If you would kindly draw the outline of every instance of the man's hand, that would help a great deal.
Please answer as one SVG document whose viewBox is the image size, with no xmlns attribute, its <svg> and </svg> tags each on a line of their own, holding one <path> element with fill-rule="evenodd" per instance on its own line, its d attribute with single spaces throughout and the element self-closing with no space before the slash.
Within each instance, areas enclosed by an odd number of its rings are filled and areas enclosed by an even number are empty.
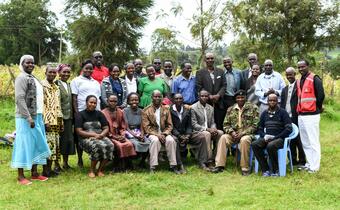
<svg viewBox="0 0 340 210">
<path fill-rule="evenodd" d="M 166 139 L 165 141 L 165 135 L 161 134 L 160 134 L 156 137 L 158 137 L 160 142 L 163 144 L 165 144 Z"/>
<path fill-rule="evenodd" d="M 216 136 L 217 136 L 218 132 L 216 128 L 207 128 L 207 130 L 213 137 Z"/>
</svg>

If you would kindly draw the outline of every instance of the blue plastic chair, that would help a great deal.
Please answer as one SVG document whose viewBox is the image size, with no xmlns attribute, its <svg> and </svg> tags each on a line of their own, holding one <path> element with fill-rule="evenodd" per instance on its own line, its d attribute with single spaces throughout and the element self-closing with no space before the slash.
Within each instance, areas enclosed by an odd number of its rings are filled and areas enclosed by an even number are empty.
<svg viewBox="0 0 340 210">
<path fill-rule="evenodd" d="M 278 150 L 278 158 L 279 172 L 279 176 L 286 176 L 286 162 L 287 152 L 288 154 L 290 169 L 291 173 L 293 173 L 293 168 L 292 157 L 290 148 L 290 144 L 291 140 L 295 139 L 297 136 L 299 132 L 298 126 L 293 123 L 292 122 L 292 127 L 293 129 L 289 137 L 285 138 L 283 148 Z M 255 156 L 255 173 L 258 173 L 258 169 L 259 165 L 258 161 Z M 268 150 L 265 150 L 265 154 L 269 157 L 267 151 Z"/>
</svg>

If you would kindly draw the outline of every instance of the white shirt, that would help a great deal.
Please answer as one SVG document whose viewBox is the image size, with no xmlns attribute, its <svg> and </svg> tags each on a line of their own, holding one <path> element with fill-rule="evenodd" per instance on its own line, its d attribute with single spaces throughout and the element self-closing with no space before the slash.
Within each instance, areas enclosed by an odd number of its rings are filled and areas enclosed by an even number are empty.
<svg viewBox="0 0 340 210">
<path fill-rule="evenodd" d="M 288 85 L 288 91 L 287 98 L 285 106 L 286 110 L 290 117 L 292 117 L 292 113 L 291 106 L 290 102 L 291 100 L 293 89 L 294 86 L 296 81 L 294 81 L 294 83 Z"/>
<path fill-rule="evenodd" d="M 127 76 L 125 76 L 125 80 L 127 87 L 127 95 L 132 92 L 137 92 L 137 86 L 136 79 L 134 76 L 131 81 Z"/>
<path fill-rule="evenodd" d="M 35 78 L 34 77 L 34 81 L 36 86 L 36 96 L 37 110 L 37 114 L 42 114 L 43 112 L 43 107 L 44 103 L 43 99 L 44 97 L 43 92 L 43 88 L 40 82 Z"/>
<path fill-rule="evenodd" d="M 264 104 L 268 104 L 267 98 L 268 96 L 265 97 L 264 94 L 271 88 L 273 89 L 281 96 L 281 92 L 284 87 L 286 86 L 285 83 L 285 82 L 282 77 L 278 72 L 274 71 L 271 73 L 273 74 L 267 75 L 264 73 L 260 74 L 256 82 L 255 87 L 255 94 L 259 97 L 259 101 Z M 280 102 L 281 98 L 281 97 L 278 97 L 278 102 Z"/>
<path fill-rule="evenodd" d="M 207 129 L 208 127 L 208 123 L 207 118 L 208 120 L 206 108 L 205 106 L 203 110 L 204 110 L 205 123 L 204 121 L 204 128 Z"/>
<path fill-rule="evenodd" d="M 158 131 L 161 132 L 160 116 L 160 109 L 161 111 L 160 106 L 159 108 L 155 110 L 155 115 L 156 121 L 158 125 L 159 129 Z"/>
<path fill-rule="evenodd" d="M 93 95 L 97 97 L 97 105 L 96 109 L 100 111 L 100 101 L 99 97 L 101 96 L 101 90 L 99 82 L 93 79 L 92 77 L 89 79 L 81 75 L 72 80 L 70 85 L 72 94 L 77 95 L 78 111 L 82 111 L 86 109 L 86 97 L 90 95 Z"/>
<path fill-rule="evenodd" d="M 68 88 L 67 83 L 60 80 L 59 79 L 60 82 L 63 86 L 67 93 L 68 93 Z"/>
</svg>

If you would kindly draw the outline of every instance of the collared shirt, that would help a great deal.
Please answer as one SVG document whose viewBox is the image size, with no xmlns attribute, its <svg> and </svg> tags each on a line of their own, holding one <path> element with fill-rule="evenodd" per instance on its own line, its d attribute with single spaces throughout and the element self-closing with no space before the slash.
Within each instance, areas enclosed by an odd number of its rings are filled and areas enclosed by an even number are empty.
<svg viewBox="0 0 340 210">
<path fill-rule="evenodd" d="M 179 117 L 180 121 L 182 121 L 182 117 L 183 111 L 184 108 L 182 106 L 180 111 L 177 110 L 175 103 L 173 106 L 173 110 L 176 112 L 178 117 Z"/>
<path fill-rule="evenodd" d="M 81 111 L 86 109 L 86 97 L 89 95 L 95 95 L 97 98 L 97 110 L 100 110 L 100 101 L 99 97 L 101 96 L 101 90 L 99 82 L 95 80 L 91 77 L 90 79 L 85 77 L 81 75 L 72 80 L 70 85 L 72 94 L 77 95 L 78 111 Z"/>
<path fill-rule="evenodd" d="M 158 131 L 161 132 L 160 116 L 160 111 L 161 109 L 160 106 L 157 110 L 155 107 L 155 115 L 156 121 L 158 125 Z"/>
<path fill-rule="evenodd" d="M 294 86 L 296 81 L 292 82 L 294 83 L 288 85 L 288 91 L 287 98 L 285 106 L 285 108 L 290 117 L 292 117 L 292 113 L 290 101 L 291 101 L 292 94 Z"/>
<path fill-rule="evenodd" d="M 44 100 L 43 87 L 41 83 L 34 77 L 34 81 L 36 86 L 36 96 L 37 112 L 38 114 L 42 114 L 43 112 Z"/>
<path fill-rule="evenodd" d="M 67 83 L 60 80 L 59 81 L 63 86 L 66 92 L 68 93 L 68 87 Z"/>
<path fill-rule="evenodd" d="M 164 80 L 168 87 L 170 89 L 172 85 L 174 78 L 175 78 L 174 75 L 169 76 L 171 77 L 167 76 L 164 72 L 160 75 L 160 79 L 161 78 Z"/>
<path fill-rule="evenodd" d="M 238 111 L 238 127 L 241 128 L 242 128 L 242 115 L 243 109 L 238 106 L 240 105 L 236 104 L 235 109 L 239 110 Z"/>
<path fill-rule="evenodd" d="M 102 66 L 99 67 L 95 66 L 94 67 L 93 72 L 91 76 L 92 78 L 100 83 L 101 83 L 104 78 L 110 75 L 109 72 L 108 68 L 102 65 Z"/>
<path fill-rule="evenodd" d="M 134 76 L 131 81 L 127 76 L 125 76 L 125 80 L 127 87 L 127 95 L 132 92 L 137 92 L 137 86 L 136 79 Z"/>
<path fill-rule="evenodd" d="M 259 101 L 264 104 L 268 104 L 267 97 L 267 95 L 265 98 L 264 94 L 271 88 L 273 89 L 280 95 L 283 88 L 285 87 L 285 83 L 281 75 L 277 72 L 273 71 L 272 74 L 268 75 L 267 75 L 264 73 L 260 74 L 258 78 L 255 85 L 255 94 L 259 97 Z M 280 97 L 278 97 L 278 102 L 280 102 Z"/>
<path fill-rule="evenodd" d="M 225 92 L 225 95 L 230 96 L 234 96 L 236 88 L 235 79 L 235 77 L 232 69 L 231 71 L 228 70 L 225 71 L 225 76 L 227 84 Z"/>
<path fill-rule="evenodd" d="M 195 88 L 195 84 L 196 80 L 194 76 L 190 76 L 187 80 L 184 76 L 180 75 L 173 81 L 172 88 L 171 90 L 173 94 L 178 93 L 179 93 L 183 96 L 183 100 L 185 104 L 192 104 L 196 102 L 197 100 L 197 94 Z"/>
</svg>

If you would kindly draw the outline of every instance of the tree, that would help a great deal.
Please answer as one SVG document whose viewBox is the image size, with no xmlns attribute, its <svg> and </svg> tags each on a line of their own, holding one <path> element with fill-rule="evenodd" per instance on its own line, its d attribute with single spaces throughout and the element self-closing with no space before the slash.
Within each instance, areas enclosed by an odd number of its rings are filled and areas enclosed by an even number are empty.
<svg viewBox="0 0 340 210">
<path fill-rule="evenodd" d="M 24 1 L 18 0 L 10 0 L 9 2 L 0 4 L 0 63 L 5 64 L 18 63 L 18 62 L 22 54 L 31 54 L 35 57 L 37 65 L 43 62 L 52 61 L 57 61 L 59 53 L 59 46 L 60 40 L 58 31 L 55 25 L 56 18 L 55 14 L 47 9 L 48 0 L 28 0 Z"/>
<path fill-rule="evenodd" d="M 140 52 L 138 46 L 138 40 L 142 35 L 141 31 L 140 31 L 147 21 L 147 10 L 152 6 L 153 2 L 152 0 L 139 0 L 135 1 L 117 0 L 67 0 L 67 4 L 66 11 L 73 22 L 68 23 L 72 43 L 81 58 L 89 57 L 93 51 L 100 50 L 104 55 L 106 62 L 114 62 L 122 64 L 128 60 L 133 56 L 137 56 Z"/>
<path fill-rule="evenodd" d="M 299 57 L 306 57 L 311 52 L 322 49 L 326 47 L 330 48 L 336 46 L 336 43 L 339 43 L 339 37 L 340 27 L 337 21 L 339 16 L 339 2 L 332 2 L 327 5 L 322 5 L 321 1 L 301 0 L 280 1 L 262 0 L 244 0 L 240 1 L 234 1 L 229 3 L 229 7 L 233 17 L 233 23 L 235 30 L 239 34 L 245 34 L 248 39 L 254 43 L 268 46 L 270 50 L 266 52 L 266 56 L 283 60 L 289 65 L 293 64 L 293 59 Z"/>
</svg>

